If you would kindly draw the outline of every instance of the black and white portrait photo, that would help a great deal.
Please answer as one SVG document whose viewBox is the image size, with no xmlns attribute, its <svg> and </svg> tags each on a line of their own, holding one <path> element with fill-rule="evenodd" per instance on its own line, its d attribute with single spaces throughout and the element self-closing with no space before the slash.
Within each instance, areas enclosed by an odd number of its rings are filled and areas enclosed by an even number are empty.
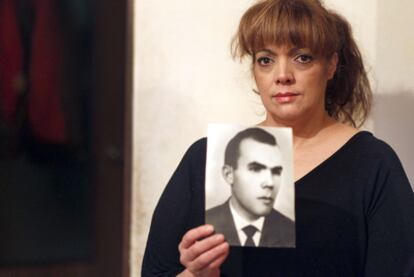
<svg viewBox="0 0 414 277">
<path fill-rule="evenodd" d="M 290 248 L 295 246 L 294 190 L 293 179 L 291 130 L 287 128 L 248 127 L 228 124 L 210 124 L 208 130 L 206 177 L 206 223 L 213 225 L 216 233 L 222 233 L 231 246 L 262 247 L 277 247 Z"/>
</svg>

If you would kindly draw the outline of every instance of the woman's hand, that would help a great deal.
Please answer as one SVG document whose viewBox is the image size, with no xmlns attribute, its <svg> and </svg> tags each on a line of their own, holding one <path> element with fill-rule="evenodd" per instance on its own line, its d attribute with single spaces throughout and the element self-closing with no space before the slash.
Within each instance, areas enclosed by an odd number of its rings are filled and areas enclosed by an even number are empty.
<svg viewBox="0 0 414 277">
<path fill-rule="evenodd" d="M 229 245 L 222 234 L 214 234 L 214 227 L 211 225 L 203 225 L 196 228 L 189 230 L 183 237 L 179 245 L 180 261 L 187 269 L 177 276 L 195 276 L 199 277 L 210 276 L 220 276 L 220 267 L 228 255 L 229 251 Z"/>
</svg>

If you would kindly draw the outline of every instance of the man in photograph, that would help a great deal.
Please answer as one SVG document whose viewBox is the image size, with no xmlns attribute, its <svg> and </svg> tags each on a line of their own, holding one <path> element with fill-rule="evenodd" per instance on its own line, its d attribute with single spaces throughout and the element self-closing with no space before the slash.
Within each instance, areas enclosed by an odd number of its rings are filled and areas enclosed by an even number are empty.
<svg viewBox="0 0 414 277">
<path fill-rule="evenodd" d="M 236 246 L 261 247 L 295 247 L 295 227 L 294 222 L 277 211 L 273 208 L 275 200 L 281 185 L 281 175 L 283 171 L 283 161 L 281 152 L 274 136 L 261 128 L 249 128 L 236 134 L 228 143 L 225 152 L 224 166 L 222 168 L 222 175 L 231 188 L 231 196 L 226 202 L 206 211 L 206 223 L 214 225 L 216 233 L 222 233 L 230 245 Z"/>
</svg>

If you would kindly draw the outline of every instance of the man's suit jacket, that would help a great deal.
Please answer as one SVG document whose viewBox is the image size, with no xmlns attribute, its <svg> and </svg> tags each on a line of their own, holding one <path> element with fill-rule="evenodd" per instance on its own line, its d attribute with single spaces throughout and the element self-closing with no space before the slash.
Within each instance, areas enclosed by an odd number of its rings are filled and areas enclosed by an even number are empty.
<svg viewBox="0 0 414 277">
<path fill-rule="evenodd" d="M 264 247 L 295 247 L 295 225 L 293 221 L 273 209 L 272 209 L 271 213 L 265 217 L 261 236 L 259 246 Z M 227 201 L 223 204 L 212 208 L 206 211 L 206 223 L 211 224 L 215 227 L 215 232 L 223 234 L 228 243 L 233 246 L 241 246 L 241 243 L 239 239 L 229 205 L 229 201 Z"/>
</svg>

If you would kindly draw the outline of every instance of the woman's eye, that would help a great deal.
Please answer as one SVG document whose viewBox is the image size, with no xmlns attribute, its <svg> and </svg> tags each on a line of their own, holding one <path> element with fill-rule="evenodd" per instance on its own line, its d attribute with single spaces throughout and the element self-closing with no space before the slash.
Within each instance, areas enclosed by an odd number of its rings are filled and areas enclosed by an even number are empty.
<svg viewBox="0 0 414 277">
<path fill-rule="evenodd" d="M 268 65 L 273 61 L 268 57 L 261 57 L 257 59 L 257 63 L 260 65 L 264 66 Z"/>
<path fill-rule="evenodd" d="M 296 61 L 300 63 L 305 64 L 309 63 L 313 61 L 313 57 L 309 55 L 303 54 L 298 56 L 295 59 Z"/>
</svg>

